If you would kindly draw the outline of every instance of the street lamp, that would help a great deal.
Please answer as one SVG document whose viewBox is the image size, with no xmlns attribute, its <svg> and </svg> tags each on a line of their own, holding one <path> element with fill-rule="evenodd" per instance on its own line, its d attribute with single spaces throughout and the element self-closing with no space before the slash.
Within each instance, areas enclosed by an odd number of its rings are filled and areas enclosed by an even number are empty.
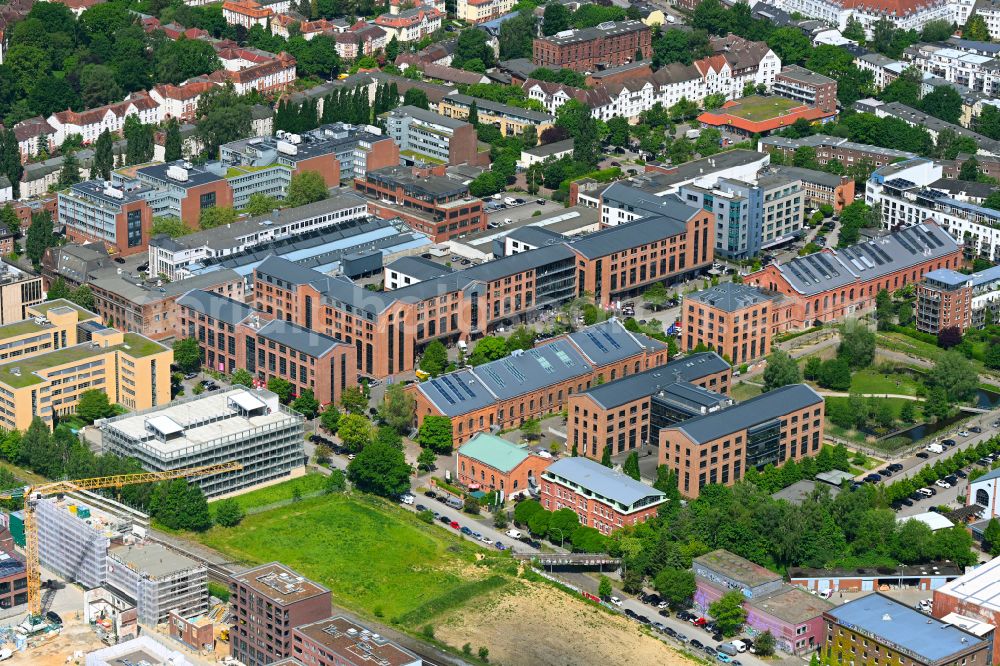
<svg viewBox="0 0 1000 666">
<path fill-rule="evenodd" d="M 564 548 L 564 533 L 562 529 L 557 527 L 550 527 L 549 529 L 550 533 L 553 530 L 558 530 L 560 533 L 560 538 L 561 542 L 560 544 L 560 548 Z"/>
</svg>

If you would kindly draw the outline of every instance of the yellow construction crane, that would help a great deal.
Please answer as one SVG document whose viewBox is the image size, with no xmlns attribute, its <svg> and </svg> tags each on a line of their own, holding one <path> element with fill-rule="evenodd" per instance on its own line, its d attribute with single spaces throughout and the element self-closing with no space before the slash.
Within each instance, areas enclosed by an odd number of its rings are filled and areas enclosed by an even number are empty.
<svg viewBox="0 0 1000 666">
<path fill-rule="evenodd" d="M 78 491 L 111 488 L 120 488 L 127 485 L 155 482 L 172 479 L 202 476 L 241 470 L 243 466 L 237 462 L 226 463 L 158 472 L 147 472 L 65 481 L 57 481 L 20 488 L 8 491 L 0 491 L 0 499 L 25 499 L 24 516 L 28 605 L 29 615 L 32 624 L 41 617 L 40 570 L 38 535 L 34 516 L 35 504 L 41 497 Z"/>
</svg>

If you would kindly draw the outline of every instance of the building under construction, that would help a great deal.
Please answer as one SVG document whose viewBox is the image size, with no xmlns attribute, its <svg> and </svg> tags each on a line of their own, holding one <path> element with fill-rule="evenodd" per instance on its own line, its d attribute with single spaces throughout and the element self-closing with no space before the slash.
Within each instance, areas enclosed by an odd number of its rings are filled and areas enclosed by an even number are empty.
<svg viewBox="0 0 1000 666">
<path fill-rule="evenodd" d="M 153 626 L 164 623 L 172 610 L 184 617 L 203 614 L 208 611 L 207 570 L 203 565 L 158 543 L 152 542 L 142 542 L 134 544 L 125 544 L 112 547 L 107 554 L 107 589 L 131 602 L 136 609 L 139 624 Z"/>
<path fill-rule="evenodd" d="M 38 533 L 40 561 L 45 567 L 69 581 L 78 583 L 87 588 L 100 587 L 107 579 L 107 554 L 111 545 L 123 543 L 126 537 L 133 535 L 144 536 L 149 523 L 147 515 L 114 501 L 86 491 L 82 491 L 71 495 L 44 498 L 37 501 L 35 512 Z M 18 512 L 11 515 L 10 528 L 18 545 L 24 546 L 23 514 Z"/>
</svg>

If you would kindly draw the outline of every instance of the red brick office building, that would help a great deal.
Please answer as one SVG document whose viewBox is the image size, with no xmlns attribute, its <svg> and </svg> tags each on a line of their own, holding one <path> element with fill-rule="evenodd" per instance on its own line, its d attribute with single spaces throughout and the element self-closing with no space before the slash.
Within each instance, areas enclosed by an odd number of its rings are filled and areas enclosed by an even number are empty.
<svg viewBox="0 0 1000 666">
<path fill-rule="evenodd" d="M 785 328 L 785 323 L 791 315 L 792 304 L 777 293 L 769 293 L 755 287 L 727 282 L 686 296 L 682 308 L 682 332 L 679 338 L 681 348 L 686 351 L 692 350 L 700 344 L 725 356 L 735 366 L 751 362 L 770 354 L 772 337 Z"/>
<path fill-rule="evenodd" d="M 302 577 L 281 563 L 273 562 L 249 570 L 233 577 L 230 586 L 233 622 L 230 633 L 231 655 L 247 666 L 268 666 L 274 662 L 293 655 L 293 628 L 329 617 L 332 608 L 330 590 Z"/>
<path fill-rule="evenodd" d="M 534 38 L 532 63 L 538 66 L 553 69 L 567 68 L 579 71 L 596 71 L 599 65 L 613 67 L 634 61 L 639 50 L 644 60 L 650 58 L 652 53 L 650 28 L 637 19 L 617 22 L 607 22 L 594 27 L 573 30 L 546 37 Z"/>
<path fill-rule="evenodd" d="M 401 218 L 415 230 L 425 233 L 436 243 L 445 241 L 455 236 L 481 231 L 486 228 L 487 218 L 483 201 L 470 195 L 468 187 L 443 175 L 443 168 L 433 169 L 422 169 L 399 166 L 369 171 L 364 178 L 355 179 L 355 190 L 373 199 L 369 203 L 369 212 L 383 219 Z"/>
<path fill-rule="evenodd" d="M 578 514 L 582 526 L 593 527 L 606 535 L 619 528 L 644 522 L 656 515 L 660 505 L 667 501 L 664 493 L 585 457 L 571 457 L 557 460 L 542 473 L 540 501 L 545 509 L 553 512 L 563 508 L 570 508 Z"/>
<path fill-rule="evenodd" d="M 857 316 L 873 308 L 877 294 L 882 289 L 893 292 L 909 284 L 917 284 L 931 271 L 943 269 L 957 270 L 963 263 L 962 249 L 948 233 L 930 220 L 921 224 L 900 230 L 871 242 L 865 242 L 837 250 L 827 249 L 813 254 L 795 258 L 786 264 L 771 264 L 745 278 L 744 283 L 779 293 L 791 301 L 792 307 L 788 328 L 804 328 L 817 321 L 829 322 Z"/>
<path fill-rule="evenodd" d="M 346 342 L 254 310 L 251 306 L 211 292 L 193 290 L 178 299 L 179 317 L 178 336 L 197 339 L 202 349 L 204 365 L 220 372 L 231 373 L 238 368 L 249 370 L 264 386 L 272 377 L 291 382 L 295 396 L 309 389 L 321 404 L 338 403 L 345 389 L 357 385 L 355 346 Z"/>
<path fill-rule="evenodd" d="M 666 465 L 677 472 L 681 494 L 696 499 L 704 485 L 717 483 L 732 485 L 742 479 L 748 467 L 763 469 L 768 463 L 778 467 L 788 461 L 818 454 L 823 440 L 825 402 L 823 398 L 807 385 L 795 384 L 779 388 L 733 406 L 660 429 L 659 464 Z"/>
</svg>

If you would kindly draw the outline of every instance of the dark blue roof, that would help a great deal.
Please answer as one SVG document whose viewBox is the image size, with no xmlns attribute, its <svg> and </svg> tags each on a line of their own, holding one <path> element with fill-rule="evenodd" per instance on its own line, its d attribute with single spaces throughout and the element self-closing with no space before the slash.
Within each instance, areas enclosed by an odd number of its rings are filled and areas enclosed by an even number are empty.
<svg viewBox="0 0 1000 666">
<path fill-rule="evenodd" d="M 975 636 L 911 608 L 888 597 L 875 593 L 844 604 L 826 612 L 842 624 L 851 625 L 894 645 L 897 650 L 905 652 L 925 663 L 932 664 L 952 659 L 957 653 L 964 652 L 985 642 Z"/>
<path fill-rule="evenodd" d="M 683 431 L 694 443 L 705 443 L 777 418 L 789 413 L 823 402 L 823 398 L 806 384 L 792 384 L 768 392 L 728 408 L 682 422 L 669 428 Z"/>
</svg>

